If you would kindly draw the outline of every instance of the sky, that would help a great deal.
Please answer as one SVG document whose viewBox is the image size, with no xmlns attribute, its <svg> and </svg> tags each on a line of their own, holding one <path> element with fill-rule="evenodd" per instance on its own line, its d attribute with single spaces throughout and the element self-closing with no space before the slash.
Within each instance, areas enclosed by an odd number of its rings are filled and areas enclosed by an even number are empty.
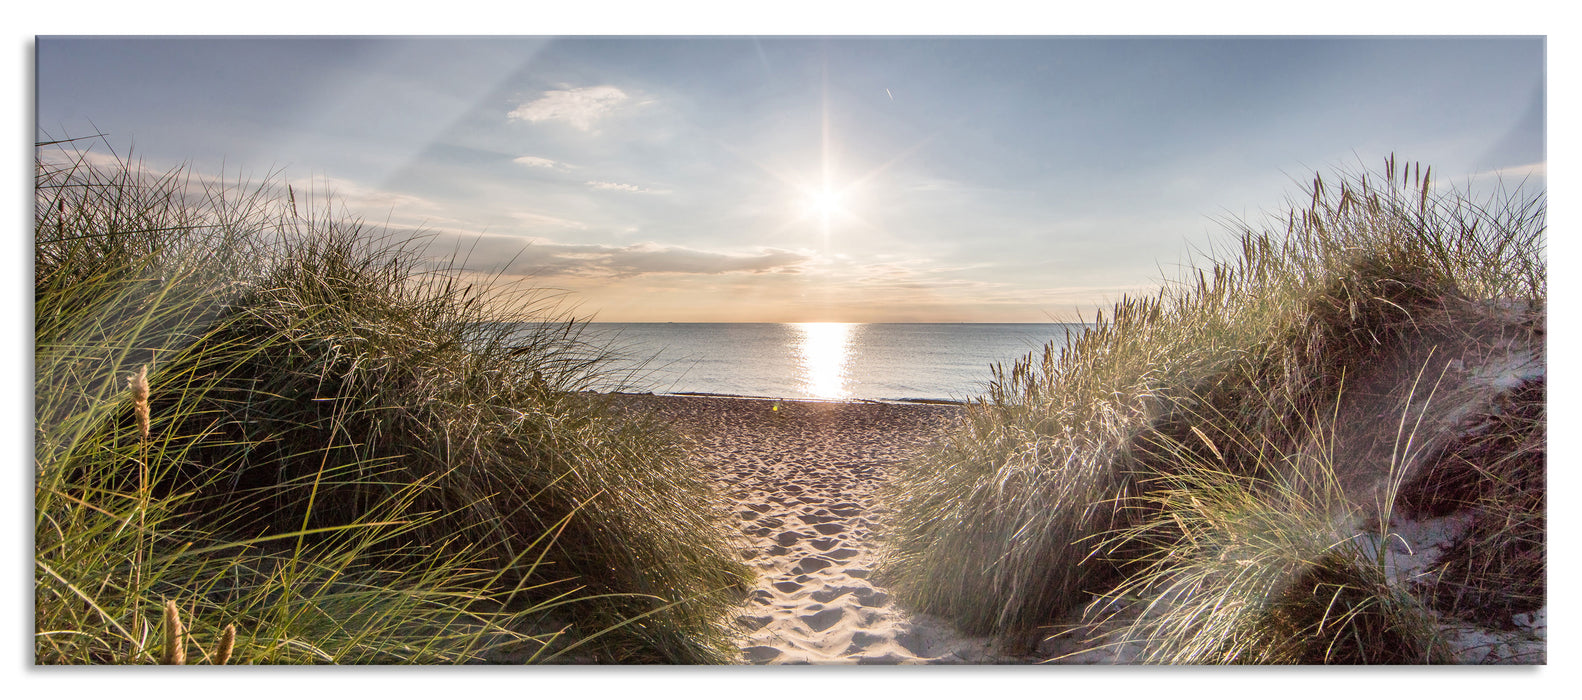
<svg viewBox="0 0 1582 700">
<path fill-rule="evenodd" d="M 158 171 L 183 164 L 192 172 L 273 181 L 328 197 L 371 223 L 427 237 L 428 253 L 497 283 L 562 290 L 580 314 L 601 321 L 1049 322 L 1087 319 L 1125 294 L 1148 293 L 1225 237 L 1225 220 L 1257 221 L 1282 207 L 1314 173 L 1378 167 L 1389 153 L 1432 166 L 1443 182 L 1481 188 L 1499 178 L 1545 184 L 1546 42 L 1543 37 L 713 37 L 229 38 L 39 36 L 36 41 L 36 127 L 42 139 L 106 133 L 108 145 Z"/>
</svg>

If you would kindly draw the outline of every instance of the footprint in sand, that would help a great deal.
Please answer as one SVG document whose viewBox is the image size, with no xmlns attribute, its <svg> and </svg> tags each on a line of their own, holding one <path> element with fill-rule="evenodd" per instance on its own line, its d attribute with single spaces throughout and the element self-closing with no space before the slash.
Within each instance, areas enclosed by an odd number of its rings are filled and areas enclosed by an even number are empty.
<svg viewBox="0 0 1582 700">
<path fill-rule="evenodd" d="M 858 650 L 865 649 L 883 642 L 887 639 L 881 635 L 860 631 L 853 634 L 851 638 L 853 649 Z"/>
<path fill-rule="evenodd" d="M 870 589 L 861 589 L 854 587 L 844 587 L 828 588 L 812 593 L 810 597 L 820 603 L 828 603 L 842 596 L 862 590 L 872 590 Z"/>
<path fill-rule="evenodd" d="M 832 608 L 809 614 L 800 616 L 801 620 L 811 629 L 815 632 L 822 632 L 836 625 L 845 617 L 845 610 L 838 608 Z"/>
<path fill-rule="evenodd" d="M 773 617 L 769 615 L 740 615 L 735 619 L 743 628 L 751 631 L 759 629 L 773 621 Z"/>
<path fill-rule="evenodd" d="M 795 573 L 805 574 L 820 571 L 834 565 L 834 562 L 827 559 L 816 557 L 804 557 L 798 564 L 796 568 L 791 571 Z"/>
<path fill-rule="evenodd" d="M 780 545 L 786 547 L 792 546 L 809 535 L 805 533 L 793 531 L 785 531 L 778 533 L 775 537 L 775 541 Z"/>
<path fill-rule="evenodd" d="M 886 605 L 890 599 L 890 594 L 869 588 L 865 588 L 858 592 L 855 597 L 860 606 L 876 608 Z"/>
<path fill-rule="evenodd" d="M 743 649 L 744 656 L 748 662 L 762 664 L 773 660 L 782 655 L 782 651 L 770 646 L 760 645 L 748 647 Z"/>
</svg>

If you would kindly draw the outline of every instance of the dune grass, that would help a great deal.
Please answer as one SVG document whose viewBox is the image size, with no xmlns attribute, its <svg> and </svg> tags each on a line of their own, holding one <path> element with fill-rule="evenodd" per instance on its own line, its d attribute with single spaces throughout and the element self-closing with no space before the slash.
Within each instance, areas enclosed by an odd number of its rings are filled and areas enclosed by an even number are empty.
<svg viewBox="0 0 1582 700">
<path fill-rule="evenodd" d="M 1542 390 L 1513 411 L 1487 410 L 1488 416 L 1517 415 L 1470 445 L 1452 445 L 1491 393 L 1475 372 L 1543 346 L 1545 202 L 1542 195 L 1502 189 L 1482 204 L 1460 191 L 1438 189 L 1420 166 L 1398 167 L 1392 157 L 1379 172 L 1315 179 L 1303 198 L 1259 226 L 1231 221 L 1239 249 L 1216 254 L 1152 296 L 1124 299 L 1063 350 L 1052 345 L 996 371 L 989 393 L 970 406 L 967 424 L 929 455 L 911 464 L 885 498 L 895 513 L 883 572 L 906 601 L 972 630 L 1027 645 L 1059 624 L 1105 620 L 1121 627 L 1116 637 L 1141 646 L 1140 660 L 1177 663 L 1436 662 L 1450 658 L 1434 634 L 1433 615 L 1466 615 L 1471 593 L 1495 574 L 1450 566 L 1438 572 L 1462 606 L 1437 605 L 1416 586 L 1389 579 L 1388 525 L 1400 494 L 1415 493 L 1422 513 L 1453 495 L 1486 509 L 1481 550 L 1503 552 L 1500 575 L 1522 579 L 1527 596 L 1517 607 L 1528 610 L 1542 604 Z M 1429 489 L 1423 479 L 1462 485 Z M 1358 531 L 1379 530 L 1372 547 Z"/>
<path fill-rule="evenodd" d="M 581 323 L 557 311 L 553 297 L 529 292 L 514 298 L 471 285 L 459 266 L 433 263 L 417 240 L 400 240 L 274 186 L 199 181 L 184 170 L 150 174 L 128 158 L 101 165 L 74 141 L 40 146 L 35 195 L 35 663 L 154 663 L 181 637 L 187 663 L 213 662 L 230 627 L 229 663 L 460 663 L 493 661 L 725 663 L 736 654 L 722 615 L 750 576 L 728 545 L 716 495 L 675 437 L 654 422 L 618 413 L 583 388 L 610 381 L 603 350 L 580 339 Z"/>
</svg>

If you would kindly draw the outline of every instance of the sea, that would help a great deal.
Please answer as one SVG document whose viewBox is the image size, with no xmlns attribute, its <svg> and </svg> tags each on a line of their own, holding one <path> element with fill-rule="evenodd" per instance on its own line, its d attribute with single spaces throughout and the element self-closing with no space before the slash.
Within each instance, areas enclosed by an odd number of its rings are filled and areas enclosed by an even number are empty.
<svg viewBox="0 0 1582 700">
<path fill-rule="evenodd" d="M 778 323 L 590 323 L 583 337 L 618 351 L 612 369 L 628 383 L 623 390 L 825 400 L 966 401 L 987 391 L 993 363 L 1010 364 L 1052 342 L 1061 347 L 1088 327 L 1084 324 Z"/>
</svg>

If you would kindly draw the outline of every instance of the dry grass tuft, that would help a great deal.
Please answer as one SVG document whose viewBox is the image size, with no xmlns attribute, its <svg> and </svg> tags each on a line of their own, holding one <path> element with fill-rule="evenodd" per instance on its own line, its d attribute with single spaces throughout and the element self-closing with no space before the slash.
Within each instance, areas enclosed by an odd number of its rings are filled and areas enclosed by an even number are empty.
<svg viewBox="0 0 1582 700">
<path fill-rule="evenodd" d="M 1501 189 L 1485 202 L 1435 187 L 1426 168 L 1398 167 L 1392 156 L 1378 173 L 1314 179 L 1302 197 L 1260 228 L 1232 221 L 1238 245 L 1151 296 L 1123 299 L 1065 348 L 1051 346 L 996 370 L 989 394 L 971 404 L 966 426 L 906 471 L 885 498 L 896 513 L 883 572 L 907 602 L 973 630 L 1025 641 L 1049 626 L 1107 620 L 1149 660 L 1170 662 L 1385 663 L 1447 660 L 1433 620 L 1477 608 L 1499 618 L 1542 602 L 1542 404 L 1479 373 L 1532 374 L 1542 395 L 1545 203 L 1542 192 Z M 1374 541 L 1388 541 L 1394 511 L 1421 512 L 1430 501 L 1440 508 L 1483 509 L 1480 523 L 1441 567 L 1428 604 L 1399 580 L 1386 548 L 1358 546 L 1359 528 L 1375 523 Z M 1469 416 L 1496 399 L 1528 407 L 1496 411 L 1510 425 L 1497 429 L 1468 428 Z M 1512 592 L 1509 606 L 1485 599 L 1494 589 Z"/>
<path fill-rule="evenodd" d="M 167 658 L 181 633 L 225 639 L 210 660 L 226 663 L 461 663 L 501 658 L 621 661 L 722 662 L 735 653 L 722 614 L 749 575 L 729 546 L 718 497 L 676 437 L 651 421 L 621 417 L 583 389 L 621 379 L 605 372 L 605 351 L 581 339 L 582 323 L 559 312 L 552 296 L 502 294 L 458 265 L 432 259 L 419 240 L 396 239 L 274 188 L 197 182 L 180 171 L 152 175 L 133 162 L 98 168 L 79 150 L 40 148 L 35 194 L 35 659 L 40 663 L 151 663 L 144 641 L 169 608 L 156 602 L 182 600 L 187 619 L 167 618 Z"/>
</svg>

